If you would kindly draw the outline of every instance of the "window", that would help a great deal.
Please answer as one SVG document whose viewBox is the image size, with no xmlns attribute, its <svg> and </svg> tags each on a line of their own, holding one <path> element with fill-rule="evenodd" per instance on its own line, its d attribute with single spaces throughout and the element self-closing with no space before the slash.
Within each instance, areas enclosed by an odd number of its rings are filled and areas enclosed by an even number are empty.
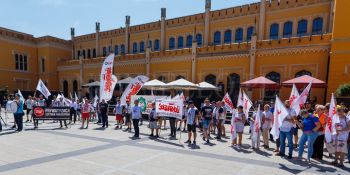
<svg viewBox="0 0 350 175">
<path fill-rule="evenodd" d="M 84 50 L 83 49 L 82 53 L 84 60 L 86 57 L 86 51 Z"/>
<path fill-rule="evenodd" d="M 162 76 L 159 76 L 158 79 L 159 81 L 166 82 L 166 77 Z"/>
<path fill-rule="evenodd" d="M 196 37 L 197 42 L 198 46 L 202 46 L 202 34 L 197 34 Z"/>
<path fill-rule="evenodd" d="M 87 57 L 90 58 L 91 58 L 91 50 L 89 48 L 87 51 Z"/>
<path fill-rule="evenodd" d="M 94 47 L 93 52 L 93 58 L 96 58 L 96 49 Z"/>
<path fill-rule="evenodd" d="M 224 43 L 227 44 L 232 42 L 232 31 L 230 30 L 226 30 L 224 34 Z"/>
<path fill-rule="evenodd" d="M 41 58 L 41 72 L 44 73 L 45 71 L 45 59 L 43 58 Z"/>
<path fill-rule="evenodd" d="M 175 79 L 175 80 L 184 79 L 185 79 L 185 77 L 181 75 L 178 75 Z"/>
<path fill-rule="evenodd" d="M 66 96 L 67 98 L 68 94 L 68 81 L 64 80 L 63 83 L 63 90 L 64 96 Z"/>
<path fill-rule="evenodd" d="M 74 95 L 76 93 L 78 93 L 78 84 L 77 80 L 74 80 L 73 83 L 73 91 Z"/>
<path fill-rule="evenodd" d="M 215 86 L 216 86 L 216 76 L 212 74 L 210 74 L 205 77 L 205 82 L 206 82 Z"/>
<path fill-rule="evenodd" d="M 236 28 L 235 38 L 235 42 L 238 43 L 243 41 L 243 29 L 242 28 L 238 28 L 237 30 Z"/>
<path fill-rule="evenodd" d="M 149 40 L 148 43 L 148 49 L 149 47 L 152 51 L 153 46 L 152 45 L 152 40 Z"/>
<path fill-rule="evenodd" d="M 214 45 L 218 45 L 221 44 L 221 32 L 220 31 L 216 31 L 214 34 Z"/>
<path fill-rule="evenodd" d="M 312 34 L 321 34 L 323 29 L 323 18 L 319 17 L 313 20 Z"/>
<path fill-rule="evenodd" d="M 288 38 L 292 36 L 293 24 L 291 21 L 287 21 L 289 22 L 284 23 L 283 33 L 283 37 L 286 38 Z"/>
<path fill-rule="evenodd" d="M 254 33 L 254 27 L 252 26 L 248 28 L 247 31 L 247 41 L 251 41 L 251 39 Z"/>
<path fill-rule="evenodd" d="M 154 42 L 154 49 L 155 51 L 159 51 L 159 40 L 157 38 Z"/>
<path fill-rule="evenodd" d="M 114 54 L 117 55 L 119 54 L 119 47 L 120 46 L 116 45 L 114 47 Z"/>
<path fill-rule="evenodd" d="M 80 49 L 79 51 L 78 49 L 77 54 L 78 59 L 80 59 L 81 53 Z"/>
<path fill-rule="evenodd" d="M 133 53 L 137 53 L 138 49 L 137 47 L 137 43 L 135 41 L 133 44 Z"/>
<path fill-rule="evenodd" d="M 27 71 L 28 69 L 27 56 L 25 55 L 19 54 L 15 54 L 15 66 L 16 70 Z"/>
<path fill-rule="evenodd" d="M 238 74 L 234 73 L 230 74 L 227 78 L 227 91 L 231 97 L 231 98 L 235 104 L 236 101 L 237 103 L 238 93 L 239 95 L 240 83 L 240 76 Z M 233 97 L 235 98 L 232 98 Z"/>
<path fill-rule="evenodd" d="M 123 43 L 120 47 L 121 51 L 121 54 L 125 54 L 125 45 Z"/>
<path fill-rule="evenodd" d="M 188 35 L 186 41 L 186 47 L 188 48 L 192 47 L 193 37 L 192 35 Z"/>
<path fill-rule="evenodd" d="M 175 38 L 171 37 L 169 40 L 169 50 L 171 50 L 175 48 Z"/>
<path fill-rule="evenodd" d="M 270 39 L 278 39 L 279 31 L 279 24 L 275 23 L 271 25 L 270 28 Z"/>
<path fill-rule="evenodd" d="M 298 23 L 297 35 L 299 36 L 303 36 L 306 35 L 307 31 L 307 22 L 308 24 L 307 20 L 306 20 L 302 19 L 304 20 L 300 20 Z"/>
<path fill-rule="evenodd" d="M 183 41 L 184 43 L 183 39 L 184 40 L 182 36 L 179 36 L 178 39 L 178 44 L 177 48 L 183 48 L 184 44 Z"/>
<path fill-rule="evenodd" d="M 298 77 L 300 77 L 306 75 L 312 76 L 312 73 L 306 70 L 303 70 L 298 72 L 295 74 L 296 79 Z"/>
<path fill-rule="evenodd" d="M 266 89 L 265 92 L 265 100 L 271 100 L 275 99 L 276 95 L 279 94 L 279 91 L 274 89 Z M 273 72 L 268 73 L 266 76 L 266 78 L 277 83 L 281 83 L 280 82 L 281 77 L 279 73 L 273 71 Z"/>
<path fill-rule="evenodd" d="M 107 48 L 105 47 L 103 47 L 103 56 L 105 57 L 107 54 Z"/>
<path fill-rule="evenodd" d="M 145 50 L 145 45 L 144 41 L 141 41 L 140 44 L 140 51 L 142 54 Z"/>
</svg>

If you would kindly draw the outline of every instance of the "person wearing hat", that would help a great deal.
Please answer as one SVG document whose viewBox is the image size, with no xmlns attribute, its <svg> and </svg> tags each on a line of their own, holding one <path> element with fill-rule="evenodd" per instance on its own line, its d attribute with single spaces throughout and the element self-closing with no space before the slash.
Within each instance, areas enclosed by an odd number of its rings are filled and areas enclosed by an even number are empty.
<svg viewBox="0 0 350 175">
<path fill-rule="evenodd" d="M 17 126 L 17 132 L 21 132 L 23 129 L 23 118 L 24 114 L 23 107 L 24 102 L 20 99 L 20 95 L 17 93 L 16 92 L 15 97 L 14 103 L 15 101 L 17 105 L 17 110 L 14 114 L 15 122 Z"/>
</svg>

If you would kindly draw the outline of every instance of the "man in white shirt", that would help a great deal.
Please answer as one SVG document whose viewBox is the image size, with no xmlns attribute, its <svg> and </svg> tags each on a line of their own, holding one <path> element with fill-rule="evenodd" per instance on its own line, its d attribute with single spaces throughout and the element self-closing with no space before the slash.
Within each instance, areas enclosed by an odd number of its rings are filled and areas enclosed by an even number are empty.
<svg viewBox="0 0 350 175">
<path fill-rule="evenodd" d="M 29 119 L 29 115 L 30 115 L 34 105 L 34 101 L 33 101 L 31 96 L 28 96 L 28 98 L 25 102 L 27 108 L 26 115 L 27 118 L 26 122 L 31 122 L 31 119 Z"/>
<path fill-rule="evenodd" d="M 287 109 L 289 114 L 288 115 L 284 120 L 281 127 L 280 128 L 280 152 L 275 155 L 280 156 L 285 156 L 286 138 L 288 141 L 288 149 L 289 147 L 288 159 L 290 159 L 292 158 L 293 148 L 293 141 L 292 137 L 293 137 L 292 129 L 294 125 L 294 120 L 296 120 L 296 117 L 297 115 L 294 109 L 290 108 L 290 101 L 288 100 L 285 101 L 285 106 Z"/>
<path fill-rule="evenodd" d="M 139 134 L 139 122 L 142 116 L 142 112 L 141 107 L 137 106 L 139 105 L 139 101 L 137 100 L 134 101 L 135 106 L 132 108 L 131 115 L 133 123 L 133 128 L 134 126 L 135 133 L 133 137 L 133 138 L 140 139 Z"/>
<path fill-rule="evenodd" d="M 78 107 L 76 102 L 75 99 L 73 99 L 71 104 L 70 105 L 70 117 L 72 122 L 73 120 L 74 124 L 76 123 L 77 115 L 76 110 L 77 112 L 77 107 Z"/>
</svg>

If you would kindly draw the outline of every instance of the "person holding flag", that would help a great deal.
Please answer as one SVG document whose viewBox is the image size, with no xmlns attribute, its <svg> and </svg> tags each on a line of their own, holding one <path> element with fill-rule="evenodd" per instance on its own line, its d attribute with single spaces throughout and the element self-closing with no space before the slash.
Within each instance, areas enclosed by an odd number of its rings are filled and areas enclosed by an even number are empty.
<svg viewBox="0 0 350 175">
<path fill-rule="evenodd" d="M 253 121 L 253 127 L 251 131 L 252 145 L 252 149 L 255 150 L 259 150 L 260 144 L 261 126 L 261 121 L 263 117 L 264 113 L 261 111 L 263 110 L 260 106 L 260 104 L 258 104 L 258 106 L 257 110 L 253 115 L 252 123 Z"/>
</svg>

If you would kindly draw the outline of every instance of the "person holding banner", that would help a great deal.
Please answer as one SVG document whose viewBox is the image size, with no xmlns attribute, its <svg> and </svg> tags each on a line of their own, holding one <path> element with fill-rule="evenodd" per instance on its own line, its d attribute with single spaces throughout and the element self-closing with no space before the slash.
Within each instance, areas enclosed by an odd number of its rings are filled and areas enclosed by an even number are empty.
<svg viewBox="0 0 350 175">
<path fill-rule="evenodd" d="M 42 97 L 44 96 L 40 94 L 39 97 L 39 99 L 37 99 L 37 106 L 44 107 L 46 107 L 46 100 Z"/>
<path fill-rule="evenodd" d="M 232 120 L 234 121 L 236 132 L 238 136 L 238 146 L 242 146 L 242 139 L 244 128 L 245 123 L 247 119 L 243 111 L 243 106 L 238 106 L 237 111 L 232 113 Z M 232 140 L 232 144 L 233 146 L 237 146 L 237 137 Z"/>
<path fill-rule="evenodd" d="M 24 114 L 23 107 L 24 102 L 20 99 L 20 95 L 17 93 L 16 92 L 15 97 L 14 103 L 15 101 L 17 105 L 17 110 L 14 114 L 15 122 L 17 126 L 17 130 L 15 131 L 20 132 L 23 130 L 23 118 Z"/>
<path fill-rule="evenodd" d="M 193 102 L 191 101 L 189 101 L 189 109 L 188 109 L 186 118 L 187 124 L 188 136 L 188 140 L 185 142 L 183 143 L 189 143 L 187 144 L 191 145 L 191 138 L 193 134 L 193 146 L 197 145 L 196 144 L 196 136 L 197 138 L 196 129 L 196 123 L 198 123 L 197 120 L 199 118 L 195 117 L 198 115 L 198 111 L 195 107 Z"/>
<path fill-rule="evenodd" d="M 208 144 L 210 143 L 209 138 L 209 126 L 213 118 L 213 109 L 210 105 L 210 102 L 208 98 L 204 100 L 204 104 L 206 104 L 201 108 L 200 112 L 202 120 L 203 134 L 203 141 L 207 141 L 205 142 Z"/>
<path fill-rule="evenodd" d="M 33 119 L 29 118 L 29 114 L 30 116 L 34 105 L 34 102 L 31 96 L 28 96 L 28 98 L 25 102 L 25 103 L 27 107 L 26 116 L 27 118 L 26 122 L 31 122 L 32 120 Z"/>
<path fill-rule="evenodd" d="M 151 131 L 150 137 L 153 137 L 154 135 L 154 131 L 156 128 L 156 136 L 154 137 L 158 138 L 159 136 L 159 132 L 158 119 L 159 119 L 156 113 L 155 103 L 152 103 L 152 108 L 149 114 L 150 127 Z"/>
<path fill-rule="evenodd" d="M 142 110 L 140 106 L 137 105 L 139 105 L 139 101 L 137 100 L 135 100 L 134 103 L 135 106 L 132 109 L 131 118 L 132 116 L 133 125 L 135 132 L 134 136 L 133 137 L 133 138 L 138 139 L 140 139 L 139 134 L 139 123 L 140 119 L 142 116 Z M 175 123 L 174 124 L 175 126 Z"/>
<path fill-rule="evenodd" d="M 270 112 L 270 107 L 267 103 L 264 107 L 264 110 L 262 118 L 262 127 L 263 131 L 262 133 L 264 145 L 262 146 L 266 149 L 270 148 L 269 147 L 269 132 L 271 128 L 272 124 L 273 115 L 271 111 Z"/>
<path fill-rule="evenodd" d="M 88 99 L 86 97 L 85 102 L 86 103 L 82 104 L 81 110 L 82 114 L 82 124 L 81 129 L 85 128 L 84 127 L 84 123 L 86 120 L 87 126 L 86 125 L 85 129 L 88 129 L 90 114 L 91 105 L 90 104 Z"/>
</svg>

